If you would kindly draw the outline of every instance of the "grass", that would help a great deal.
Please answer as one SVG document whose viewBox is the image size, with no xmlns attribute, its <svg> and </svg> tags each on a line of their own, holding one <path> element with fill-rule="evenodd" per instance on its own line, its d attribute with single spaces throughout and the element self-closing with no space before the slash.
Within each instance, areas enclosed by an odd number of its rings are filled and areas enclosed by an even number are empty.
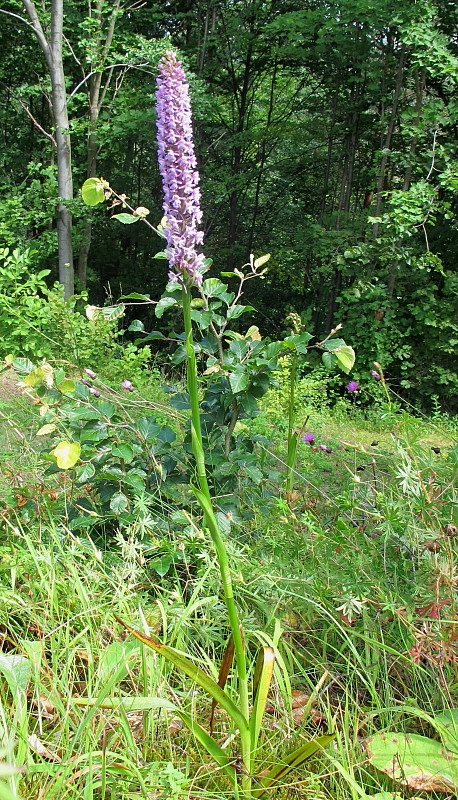
<svg viewBox="0 0 458 800">
<path fill-rule="evenodd" d="M 432 425 L 416 416 L 349 408 L 303 408 L 308 428 L 334 452 L 328 453 L 301 446 L 293 497 L 270 498 L 268 514 L 251 507 L 251 520 L 234 529 L 229 547 L 238 603 L 244 620 L 247 650 L 251 661 L 260 642 L 276 641 L 279 658 L 261 744 L 264 761 L 328 730 L 336 730 L 336 743 L 295 774 L 292 785 L 275 790 L 275 798 L 361 798 L 397 788 L 369 763 L 363 741 L 379 730 L 405 730 L 434 736 L 427 717 L 456 703 L 455 603 L 455 538 L 445 533 L 446 525 L 456 525 L 456 441 L 453 427 L 440 417 Z M 133 536 L 106 550 L 85 535 L 75 536 L 52 512 L 44 497 L 55 488 L 44 475 L 34 416 L 24 397 L 2 394 L 0 446 L 5 466 L 1 480 L 0 642 L 0 754 L 6 762 L 26 770 L 0 780 L 0 796 L 58 800 L 223 798 L 235 796 L 196 743 L 170 712 L 129 708 L 127 699 L 167 697 L 192 713 L 206 728 L 210 702 L 162 659 L 126 635 L 114 619 L 115 613 L 134 626 L 148 628 L 175 647 L 192 655 L 215 679 L 228 634 L 212 554 L 208 552 L 185 585 L 173 568 L 161 578 L 151 572 Z M 285 454 L 280 415 L 268 405 L 253 427 L 270 441 L 265 463 L 281 476 Z M 236 758 L 227 717 L 217 711 L 216 738 Z M 105 707 L 109 697 L 126 698 L 114 708 Z M 80 698 L 91 698 L 93 705 L 81 704 Z M 192 520 L 198 538 L 199 519 Z"/>
</svg>

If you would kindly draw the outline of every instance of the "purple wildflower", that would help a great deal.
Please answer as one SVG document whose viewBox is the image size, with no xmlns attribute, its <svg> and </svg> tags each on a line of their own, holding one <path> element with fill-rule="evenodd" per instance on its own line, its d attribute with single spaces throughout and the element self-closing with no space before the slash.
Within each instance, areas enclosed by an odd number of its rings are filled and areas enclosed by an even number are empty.
<svg viewBox="0 0 458 800">
<path fill-rule="evenodd" d="M 135 390 L 134 389 L 133 384 L 128 380 L 126 379 L 122 381 L 121 386 L 124 389 L 131 392 Z"/>
<path fill-rule="evenodd" d="M 81 383 L 84 385 L 89 387 L 92 386 L 91 382 L 89 380 L 85 379 L 81 379 Z"/>
<path fill-rule="evenodd" d="M 314 440 L 315 439 L 315 435 L 311 432 L 307 432 L 309 433 L 305 433 L 302 437 L 302 440 L 306 443 L 307 443 L 311 444 Z"/>
<path fill-rule="evenodd" d="M 100 392 L 94 388 L 92 386 L 90 389 L 89 387 L 89 391 L 93 396 L 97 397 L 100 397 Z"/>
<path fill-rule="evenodd" d="M 324 452 L 330 453 L 332 452 L 332 448 L 330 446 L 322 444 L 321 444 L 318 446 L 320 450 Z"/>
<path fill-rule="evenodd" d="M 88 368 L 85 368 L 84 371 L 89 377 L 90 378 L 95 379 L 96 377 L 96 373 L 92 370 Z"/>
<path fill-rule="evenodd" d="M 379 373 L 375 370 L 371 370 L 371 372 L 370 373 L 372 378 L 378 381 L 379 380 L 381 380 L 381 377 Z"/>
<path fill-rule="evenodd" d="M 346 386 L 347 391 L 351 393 L 358 391 L 360 387 L 356 381 L 352 380 Z"/>
<path fill-rule="evenodd" d="M 164 196 L 163 207 L 166 219 L 164 231 L 167 241 L 167 254 L 170 266 L 169 279 L 173 283 L 180 282 L 187 286 L 200 285 L 202 281 L 203 262 L 204 256 L 195 249 L 203 243 L 203 233 L 199 229 L 202 217 L 200 206 L 199 176 L 197 171 L 193 143 L 191 109 L 188 86 L 184 70 L 173 51 L 167 51 L 159 64 L 158 89 L 156 94 L 157 102 L 158 159 L 163 185 Z"/>
</svg>

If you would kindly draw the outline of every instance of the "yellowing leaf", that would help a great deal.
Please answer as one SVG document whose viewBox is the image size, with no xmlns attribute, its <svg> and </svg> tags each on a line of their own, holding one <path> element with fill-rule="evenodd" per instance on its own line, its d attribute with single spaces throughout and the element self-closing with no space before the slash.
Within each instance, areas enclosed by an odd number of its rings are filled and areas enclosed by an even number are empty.
<svg viewBox="0 0 458 800">
<path fill-rule="evenodd" d="M 51 433 L 56 430 L 56 425 L 49 423 L 44 425 L 38 430 L 36 435 L 39 436 L 47 435 Z"/>
<path fill-rule="evenodd" d="M 350 372 L 354 364 L 355 360 L 355 354 L 354 349 L 350 346 L 346 345 L 342 345 L 334 350 L 333 353 L 337 359 L 338 365 L 347 375 Z"/>
<path fill-rule="evenodd" d="M 95 321 L 99 315 L 100 313 L 100 308 L 96 306 L 90 305 L 88 305 L 85 310 L 86 315 L 89 320 L 91 321 Z"/>
<path fill-rule="evenodd" d="M 44 363 L 30 372 L 24 379 L 25 384 L 30 387 L 35 387 L 44 384 L 49 388 L 51 388 L 53 384 L 53 369 L 48 363 Z"/>
<path fill-rule="evenodd" d="M 64 394 L 67 393 L 72 393 L 75 389 L 75 385 L 73 380 L 69 379 L 65 379 L 59 386 L 59 388 L 60 392 Z"/>
<path fill-rule="evenodd" d="M 258 269 L 260 267 L 270 259 L 271 255 L 270 253 L 262 256 L 256 259 L 255 258 L 254 265 L 255 269 Z"/>
<path fill-rule="evenodd" d="M 79 443 L 63 441 L 56 446 L 52 452 L 56 459 L 58 467 L 65 470 L 70 469 L 76 464 L 80 456 L 81 448 Z"/>
<path fill-rule="evenodd" d="M 203 374 L 208 375 L 219 372 L 223 368 L 218 364 L 214 364 L 205 370 Z"/>
<path fill-rule="evenodd" d="M 244 338 L 249 340 L 249 338 L 254 341 L 261 341 L 262 339 L 259 329 L 256 325 L 252 325 L 247 331 Z"/>
</svg>

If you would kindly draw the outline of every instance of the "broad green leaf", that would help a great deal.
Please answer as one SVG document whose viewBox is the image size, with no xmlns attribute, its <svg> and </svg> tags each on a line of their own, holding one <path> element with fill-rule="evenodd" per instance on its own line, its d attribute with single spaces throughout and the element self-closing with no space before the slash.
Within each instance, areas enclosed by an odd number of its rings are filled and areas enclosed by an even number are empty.
<svg viewBox="0 0 458 800">
<path fill-rule="evenodd" d="M 148 342 L 148 341 L 164 339 L 166 338 L 163 333 L 157 331 L 153 331 L 141 338 L 135 339 L 135 345 L 144 344 Z"/>
<path fill-rule="evenodd" d="M 127 510 L 129 506 L 129 502 L 127 497 L 121 492 L 116 492 L 118 493 L 113 494 L 110 500 L 110 507 L 112 511 L 116 514 L 122 513 Z"/>
<path fill-rule="evenodd" d="M 237 304 L 229 307 L 227 311 L 227 319 L 230 320 L 235 319 L 241 316 L 244 312 L 254 310 L 252 306 Z"/>
<path fill-rule="evenodd" d="M 144 325 L 142 321 L 137 319 L 134 319 L 130 324 L 127 329 L 130 332 L 139 332 L 144 331 Z"/>
<path fill-rule="evenodd" d="M 262 797 L 267 794 L 267 789 L 274 785 L 280 780 L 283 780 L 288 773 L 299 766 L 329 744 L 335 738 L 335 734 L 327 734 L 311 740 L 302 746 L 288 754 L 280 761 L 270 769 L 267 775 L 260 777 L 260 782 L 264 785 L 265 789 L 254 789 L 252 793 L 254 797 Z"/>
<path fill-rule="evenodd" d="M 63 382 L 59 385 L 59 389 L 61 393 L 65 394 L 74 392 L 75 388 L 75 384 L 73 380 L 70 379 L 66 379 L 62 381 Z"/>
<path fill-rule="evenodd" d="M 340 338 L 331 338 L 323 343 L 323 348 L 328 351 L 334 351 L 339 348 L 346 345 L 344 340 Z"/>
<path fill-rule="evenodd" d="M 219 687 L 217 683 L 200 668 L 184 655 L 177 651 L 163 644 L 157 639 L 146 635 L 132 628 L 118 617 L 116 616 L 117 621 L 127 630 L 141 642 L 155 651 L 172 663 L 205 690 L 209 695 L 215 699 L 218 703 L 229 715 L 239 730 L 248 730 L 248 722 L 227 693 Z"/>
<path fill-rule="evenodd" d="M 81 191 L 83 202 L 89 206 L 95 206 L 103 202 L 105 198 L 103 182 L 98 178 L 93 177 L 87 179 L 83 184 Z"/>
<path fill-rule="evenodd" d="M 333 351 L 333 354 L 337 360 L 338 366 L 347 374 L 350 372 L 355 362 L 355 353 L 354 349 L 350 346 L 344 345 Z"/>
<path fill-rule="evenodd" d="M 76 470 L 76 479 L 78 483 L 85 483 L 93 477 L 95 473 L 95 469 L 94 465 L 90 462 L 88 462 L 81 467 Z"/>
<path fill-rule="evenodd" d="M 132 446 L 128 443 L 123 442 L 113 446 L 111 451 L 113 456 L 117 456 L 123 460 L 127 463 L 129 463 L 133 460 L 134 452 Z"/>
<path fill-rule="evenodd" d="M 120 299 L 121 300 L 137 299 L 138 300 L 149 301 L 150 299 L 150 295 L 146 294 L 142 294 L 135 292 L 129 293 L 131 294 L 121 296 Z"/>
<path fill-rule="evenodd" d="M 80 456 L 81 450 L 80 444 L 75 442 L 61 441 L 54 449 L 52 452 L 56 459 L 58 468 L 66 470 L 74 467 Z"/>
<path fill-rule="evenodd" d="M 322 355 L 322 359 L 324 364 L 327 369 L 332 369 L 335 365 L 337 362 L 336 356 L 333 353 L 329 352 L 324 352 Z"/>
<path fill-rule="evenodd" d="M 366 749 L 370 762 L 375 768 L 388 775 L 393 779 L 417 791 L 449 791 L 455 793 L 458 782 L 458 759 L 439 742 L 417 734 L 385 733 L 370 737 L 366 742 Z"/>
<path fill-rule="evenodd" d="M 155 570 L 160 577 L 164 577 L 167 573 L 173 560 L 172 556 L 170 554 L 164 555 L 160 558 L 154 559 L 148 561 L 148 566 Z"/>
<path fill-rule="evenodd" d="M 121 212 L 123 213 L 116 214 L 112 216 L 112 219 L 116 219 L 123 224 L 129 225 L 138 222 L 142 217 L 132 214 Z"/>
<path fill-rule="evenodd" d="M 12 363 L 13 368 L 19 375 L 28 374 L 35 369 L 35 365 L 27 358 L 13 358 L 11 363 Z"/>
<path fill-rule="evenodd" d="M 214 278 L 207 278 L 203 283 L 202 287 L 204 294 L 208 297 L 218 297 L 226 293 L 228 287 L 219 280 L 220 279 Z"/>
<path fill-rule="evenodd" d="M 36 434 L 37 436 L 41 436 L 48 435 L 53 432 L 57 429 L 55 424 L 49 423 L 44 425 L 38 430 Z"/>
<path fill-rule="evenodd" d="M 250 381 L 250 377 L 248 372 L 242 368 L 234 370 L 229 376 L 229 382 L 232 390 L 234 394 L 240 393 L 246 389 Z"/>
<path fill-rule="evenodd" d="M 254 700 L 252 713 L 250 717 L 251 749 L 253 754 L 256 752 L 258 739 L 261 727 L 269 690 L 273 674 L 275 659 L 275 653 L 273 648 L 268 646 L 264 646 L 259 649 L 253 681 Z"/>
<path fill-rule="evenodd" d="M 438 730 L 443 740 L 445 747 L 455 753 L 458 753 L 458 711 L 457 707 L 452 709 L 448 709 L 436 716 L 435 717 L 435 722 L 439 724 L 443 730 Z"/>
<path fill-rule="evenodd" d="M 177 299 L 173 297 L 165 296 L 167 297 L 162 297 L 156 305 L 155 310 L 155 314 L 157 318 L 161 318 L 166 310 L 170 307 L 177 304 Z"/>
<path fill-rule="evenodd" d="M 16 705 L 22 702 L 25 697 L 26 690 L 31 671 L 31 663 L 29 659 L 21 655 L 15 654 L 6 654 L 0 653 L 0 674 L 5 678 Z"/>
</svg>

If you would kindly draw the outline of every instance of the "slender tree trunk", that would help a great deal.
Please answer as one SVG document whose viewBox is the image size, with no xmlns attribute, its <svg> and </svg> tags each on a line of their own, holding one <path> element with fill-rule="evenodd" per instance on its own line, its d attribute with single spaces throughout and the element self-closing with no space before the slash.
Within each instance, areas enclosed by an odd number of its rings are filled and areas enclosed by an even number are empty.
<svg viewBox="0 0 458 800">
<path fill-rule="evenodd" d="M 33 0 L 23 0 L 23 4 L 29 16 L 35 35 L 47 61 L 52 87 L 52 108 L 55 130 L 59 201 L 57 207 L 59 281 L 63 285 L 65 298 L 69 298 L 74 292 L 73 254 L 72 241 L 72 216 L 67 206 L 67 201 L 73 200 L 72 162 L 67 105 L 67 100 L 62 55 L 63 25 L 63 0 L 52 0 L 51 11 L 51 28 L 49 40 L 44 33 Z"/>
</svg>

